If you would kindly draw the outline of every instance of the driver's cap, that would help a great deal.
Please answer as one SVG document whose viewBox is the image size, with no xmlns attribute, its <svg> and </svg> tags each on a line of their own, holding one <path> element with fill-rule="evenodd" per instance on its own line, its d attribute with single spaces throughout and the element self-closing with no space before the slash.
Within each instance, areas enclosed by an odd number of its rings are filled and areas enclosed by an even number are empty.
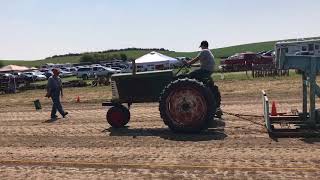
<svg viewBox="0 0 320 180">
<path fill-rule="evenodd" d="M 205 41 L 202 41 L 199 47 L 206 46 L 204 47 L 209 47 L 209 45 L 208 41 L 204 40 Z"/>
</svg>

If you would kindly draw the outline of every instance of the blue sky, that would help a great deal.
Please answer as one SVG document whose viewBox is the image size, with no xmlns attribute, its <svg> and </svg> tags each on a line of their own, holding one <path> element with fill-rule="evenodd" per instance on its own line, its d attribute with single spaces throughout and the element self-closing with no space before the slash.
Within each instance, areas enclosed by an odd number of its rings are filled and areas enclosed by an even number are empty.
<svg viewBox="0 0 320 180">
<path fill-rule="evenodd" d="M 0 43 L 0 59 L 15 59 L 24 60 L 39 59 L 58 54 L 72 53 L 132 47 L 149 48 L 164 48 L 177 51 L 197 51 L 201 40 L 207 39 L 213 48 L 255 42 L 292 38 L 298 38 L 314 36 L 319 36 L 320 28 L 320 1 L 313 0 L 208 0 L 116 0 L 0 0 L 0 7 Z"/>
</svg>

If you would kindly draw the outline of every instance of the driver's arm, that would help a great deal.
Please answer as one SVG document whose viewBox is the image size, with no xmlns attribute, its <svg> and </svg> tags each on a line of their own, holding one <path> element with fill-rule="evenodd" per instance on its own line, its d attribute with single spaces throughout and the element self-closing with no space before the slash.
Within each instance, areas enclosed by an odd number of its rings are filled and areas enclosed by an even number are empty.
<svg viewBox="0 0 320 180">
<path fill-rule="evenodd" d="M 200 60 L 199 56 L 198 56 L 194 58 L 187 63 L 190 65 L 191 65 Z"/>
</svg>

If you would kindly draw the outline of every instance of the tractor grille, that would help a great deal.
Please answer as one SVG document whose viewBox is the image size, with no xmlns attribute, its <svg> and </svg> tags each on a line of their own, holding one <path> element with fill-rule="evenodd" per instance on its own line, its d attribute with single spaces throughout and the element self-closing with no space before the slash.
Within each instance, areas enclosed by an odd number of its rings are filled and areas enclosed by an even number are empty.
<svg viewBox="0 0 320 180">
<path fill-rule="evenodd" d="M 112 80 L 111 82 L 112 94 L 112 99 L 119 99 L 119 95 L 117 87 L 116 82 Z"/>
</svg>

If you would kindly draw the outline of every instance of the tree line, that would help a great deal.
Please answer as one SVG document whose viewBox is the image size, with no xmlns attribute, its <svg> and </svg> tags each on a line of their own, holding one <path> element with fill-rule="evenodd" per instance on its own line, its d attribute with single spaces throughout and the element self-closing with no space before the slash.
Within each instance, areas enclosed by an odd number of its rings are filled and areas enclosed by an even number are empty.
<svg viewBox="0 0 320 180">
<path fill-rule="evenodd" d="M 94 54 L 99 54 L 112 53 L 116 52 L 131 51 L 137 50 L 154 51 L 169 51 L 168 49 L 160 48 L 127 48 L 123 49 L 112 49 L 103 51 L 91 52 Z M 59 57 L 63 57 L 76 56 L 83 56 L 88 54 L 92 54 L 90 52 L 86 52 L 84 53 L 71 53 L 60 55 L 54 55 L 50 57 L 44 58 L 47 59 Z"/>
<path fill-rule="evenodd" d="M 129 59 L 126 54 L 123 53 L 119 54 L 110 54 L 92 53 L 87 53 L 83 55 L 82 55 L 80 59 L 80 62 L 87 62 L 98 63 L 104 61 L 111 61 L 115 59 L 121 60 L 125 62 L 127 61 L 131 61 L 133 59 Z"/>
</svg>

